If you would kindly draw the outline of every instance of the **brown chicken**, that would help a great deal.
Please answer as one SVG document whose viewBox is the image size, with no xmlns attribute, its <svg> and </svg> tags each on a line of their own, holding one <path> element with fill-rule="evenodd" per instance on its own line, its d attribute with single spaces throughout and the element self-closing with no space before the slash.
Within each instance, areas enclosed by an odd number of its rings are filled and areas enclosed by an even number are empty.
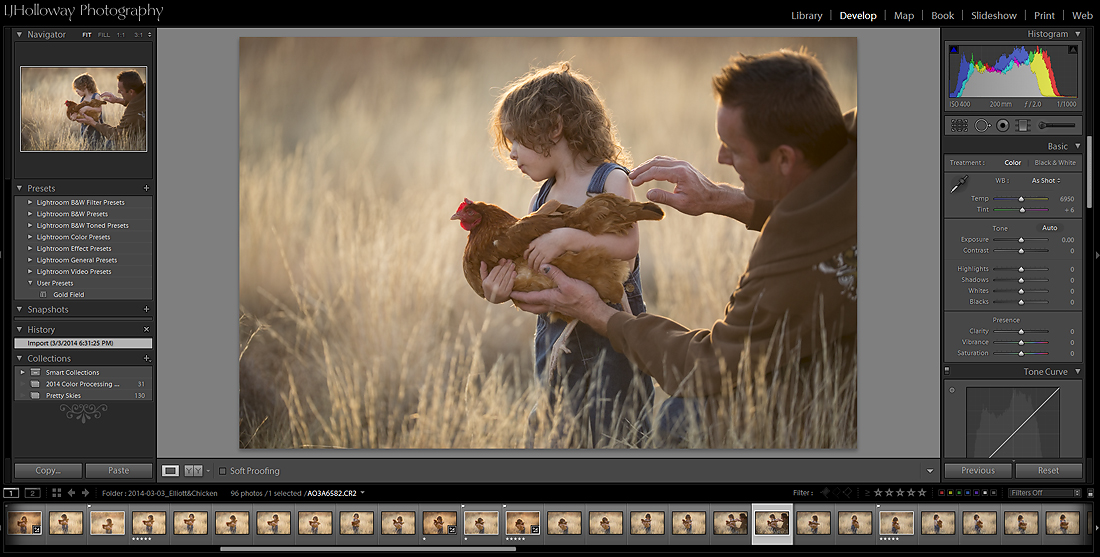
<svg viewBox="0 0 1100 557">
<path fill-rule="evenodd" d="M 536 212 L 519 220 L 497 205 L 465 200 L 453 216 L 469 234 L 463 260 L 464 277 L 476 293 L 484 298 L 480 266 L 483 261 L 491 271 L 502 258 L 515 262 L 517 274 L 512 291 L 527 292 L 552 288 L 556 285 L 548 276 L 529 266 L 524 254 L 531 241 L 554 229 L 568 227 L 585 231 L 593 235 L 610 234 L 626 235 L 636 221 L 663 219 L 664 211 L 652 202 L 633 202 L 614 194 L 604 193 L 591 197 L 578 208 L 550 200 Z M 604 250 L 588 250 L 581 252 L 567 252 L 549 262 L 569 276 L 589 283 L 606 303 L 617 303 L 623 300 L 623 283 L 628 277 L 632 267 L 631 262 L 611 258 Z M 576 323 L 570 323 L 555 346 L 564 351 L 564 342 Z M 571 321 L 567 316 L 551 313 L 550 318 Z"/>
<path fill-rule="evenodd" d="M 65 101 L 64 103 L 66 107 L 66 118 L 71 119 L 74 114 L 80 113 L 81 109 L 88 107 L 96 109 L 108 103 L 105 101 L 98 99 L 93 99 L 79 103 L 72 101 Z M 94 112 L 90 110 L 87 112 Z M 99 110 L 94 111 L 98 112 Z"/>
</svg>

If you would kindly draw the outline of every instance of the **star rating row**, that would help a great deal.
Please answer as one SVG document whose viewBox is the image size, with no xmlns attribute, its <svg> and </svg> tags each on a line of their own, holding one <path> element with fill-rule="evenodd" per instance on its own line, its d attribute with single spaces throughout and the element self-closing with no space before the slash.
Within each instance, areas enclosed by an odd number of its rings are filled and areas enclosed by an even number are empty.
<svg viewBox="0 0 1100 557">
<path fill-rule="evenodd" d="M 873 492 L 876 497 L 881 497 L 884 492 L 887 497 L 902 497 L 906 496 L 911 497 L 917 496 L 924 497 L 928 492 L 922 488 L 918 490 L 911 489 L 905 490 L 900 488 L 896 490 L 890 489 L 888 488 L 887 490 L 877 489 Z"/>
</svg>

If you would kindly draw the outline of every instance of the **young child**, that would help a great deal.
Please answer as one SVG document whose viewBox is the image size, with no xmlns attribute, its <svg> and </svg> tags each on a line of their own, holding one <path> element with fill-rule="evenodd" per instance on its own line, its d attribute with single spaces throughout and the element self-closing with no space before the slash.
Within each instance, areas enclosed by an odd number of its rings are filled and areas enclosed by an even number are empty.
<svg viewBox="0 0 1100 557">
<path fill-rule="evenodd" d="M 629 157 L 619 144 L 609 114 L 587 78 L 571 70 L 567 61 L 531 72 L 509 85 L 496 104 L 490 126 L 498 156 L 507 155 L 524 175 L 543 184 L 533 198 L 529 210 L 534 212 L 550 199 L 574 207 L 582 205 L 589 196 L 609 192 L 634 201 L 633 189 L 627 177 Z M 545 312 L 538 317 L 535 340 L 536 376 L 548 386 L 550 406 L 558 404 L 557 391 L 565 392 L 567 409 L 582 419 L 587 414 L 586 428 L 592 432 L 588 446 L 598 446 L 632 431 L 644 436 L 650 431 L 649 411 L 654 395 L 652 378 L 636 372 L 627 359 L 611 347 L 610 341 L 582 323 L 573 331 L 561 360 L 563 372 L 546 369 L 550 349 L 567 324 L 563 321 L 550 322 Z M 534 270 L 568 251 L 602 248 L 613 258 L 634 262 L 632 272 L 624 284 L 630 312 L 636 315 L 646 310 L 642 295 L 638 254 L 640 236 L 636 226 L 628 235 L 593 235 L 576 229 L 560 228 L 533 240 L 525 255 Z M 512 262 L 504 262 L 487 273 L 482 270 L 483 289 L 489 302 L 500 303 L 509 299 L 516 272 Z M 626 409 L 621 423 L 615 424 L 613 413 Z"/>
<path fill-rule="evenodd" d="M 85 72 L 75 78 L 72 86 L 75 93 L 80 96 L 79 103 L 95 99 L 101 99 L 97 86 L 93 77 Z M 103 147 L 107 141 L 93 126 L 81 124 L 80 133 L 83 138 L 96 147 Z M 85 107 L 79 112 L 100 123 L 104 123 L 102 115 L 102 108 Z"/>
</svg>

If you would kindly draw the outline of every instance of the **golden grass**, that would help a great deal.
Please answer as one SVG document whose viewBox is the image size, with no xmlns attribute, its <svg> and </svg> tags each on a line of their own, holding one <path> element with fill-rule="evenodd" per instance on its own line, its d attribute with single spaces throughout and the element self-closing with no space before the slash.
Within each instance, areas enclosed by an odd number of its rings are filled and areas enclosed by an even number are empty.
<svg viewBox="0 0 1100 557">
<path fill-rule="evenodd" d="M 156 535 L 161 535 L 166 533 L 167 524 L 166 513 L 162 511 L 135 511 L 131 513 L 132 517 L 131 524 L 131 532 L 135 534 L 143 534 L 147 533 L 147 527 L 143 521 L 148 520 L 149 515 L 153 515 L 153 520 L 151 534 Z"/>
<path fill-rule="evenodd" d="M 82 510 L 78 509 L 74 511 L 51 511 L 49 515 L 49 531 L 50 535 L 63 535 L 63 529 L 59 521 L 62 520 L 62 515 L 66 515 L 68 522 L 67 535 L 83 535 L 83 514 Z"/>
<path fill-rule="evenodd" d="M 64 102 L 68 100 L 79 102 L 81 98 L 72 90 L 73 79 L 85 72 L 95 79 L 99 92 L 109 92 L 117 94 L 117 73 L 135 68 L 22 67 L 20 81 L 20 148 L 24 151 L 78 151 L 87 150 L 146 151 L 146 141 L 144 136 L 125 136 L 112 140 L 109 148 L 104 145 L 90 142 L 80 135 L 80 124 L 67 119 Z M 108 103 L 102 107 L 103 122 L 116 127 L 126 108 L 122 104 Z M 144 81 L 146 76 L 144 68 L 136 68 Z"/>
<path fill-rule="evenodd" d="M 922 511 L 921 516 L 921 534 L 935 535 L 935 529 L 936 515 L 939 515 L 939 519 L 943 524 L 939 533 L 942 535 L 955 535 L 955 511 Z"/>
<path fill-rule="evenodd" d="M 855 39 L 838 39 L 418 39 L 241 39 L 240 121 L 240 447 L 249 448 L 523 448 L 527 439 L 527 414 L 542 394 L 533 378 L 534 316 L 477 298 L 462 276 L 461 258 L 467 235 L 449 217 L 464 197 L 493 202 L 516 214 L 524 214 L 537 185 L 495 159 L 485 125 L 499 89 L 532 66 L 572 58 L 574 69 L 593 78 L 636 164 L 658 154 L 688 159 L 714 180 L 738 183 L 734 170 L 718 165 L 710 79 L 734 52 L 756 53 L 806 44 L 825 64 L 843 107 L 855 106 Z M 671 210 L 663 222 L 641 224 L 643 287 L 649 311 L 704 329 L 720 318 L 757 235 L 736 222 L 718 216 L 688 217 Z M 800 382 L 756 385 L 755 370 L 739 369 L 739 379 L 754 387 L 736 390 L 717 410 L 729 426 L 720 438 L 708 437 L 698 426 L 687 446 L 855 448 L 855 373 L 824 365 Z M 533 446 L 550 447 L 550 432 L 565 432 L 572 446 L 657 448 L 657 440 L 626 425 L 606 438 L 587 438 L 563 409 L 539 405 L 545 414 Z M 618 408 L 629 416 L 640 409 Z"/>
<path fill-rule="evenodd" d="M 374 511 L 341 511 L 340 516 L 340 535 L 351 535 L 355 534 L 353 523 L 355 519 L 355 514 L 358 514 L 360 522 L 359 527 L 359 535 L 374 535 Z"/>
</svg>

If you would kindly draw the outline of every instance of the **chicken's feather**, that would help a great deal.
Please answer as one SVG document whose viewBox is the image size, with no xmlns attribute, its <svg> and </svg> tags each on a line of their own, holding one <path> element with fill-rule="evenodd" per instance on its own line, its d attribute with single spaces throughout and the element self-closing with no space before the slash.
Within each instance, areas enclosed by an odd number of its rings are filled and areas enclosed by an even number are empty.
<svg viewBox="0 0 1100 557">
<path fill-rule="evenodd" d="M 491 271 L 501 259 L 513 260 L 517 274 L 512 291 L 535 291 L 555 287 L 554 282 L 546 275 L 529 267 L 523 255 L 532 240 L 557 228 L 571 227 L 596 235 L 609 233 L 622 235 L 628 233 L 633 223 L 642 220 L 660 220 L 664 215 L 660 207 L 653 203 L 632 202 L 613 194 L 605 193 L 591 197 L 578 208 L 549 201 L 537 211 L 521 219 L 517 219 L 496 205 L 470 202 L 467 209 L 478 215 L 477 222 L 472 223 L 464 257 L 464 276 L 477 295 L 484 297 L 479 266 L 483 260 Z M 623 283 L 629 276 L 631 262 L 611 258 L 602 248 L 578 252 L 566 252 L 550 262 L 569 276 L 590 283 L 606 303 L 618 303 L 623 297 Z M 465 202 L 456 217 L 468 206 Z"/>
</svg>

